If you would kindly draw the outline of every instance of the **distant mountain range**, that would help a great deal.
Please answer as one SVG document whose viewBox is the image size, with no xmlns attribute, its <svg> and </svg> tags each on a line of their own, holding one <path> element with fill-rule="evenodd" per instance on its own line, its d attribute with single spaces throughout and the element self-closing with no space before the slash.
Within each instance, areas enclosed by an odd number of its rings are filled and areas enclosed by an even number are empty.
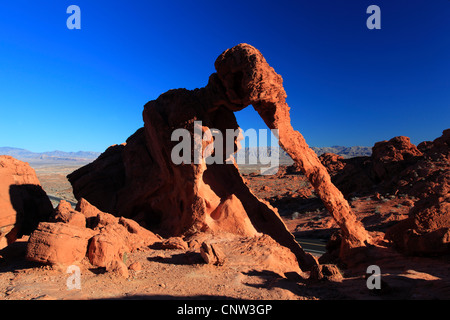
<svg viewBox="0 0 450 320">
<path fill-rule="evenodd" d="M 82 165 L 93 161 L 102 153 L 96 152 L 85 151 L 71 152 L 56 151 L 37 153 L 24 149 L 9 147 L 0 147 L 0 155 L 8 155 L 22 161 L 28 162 L 32 165 L 49 165 L 53 164 Z M 342 156 L 345 158 L 349 158 L 361 156 L 370 156 L 372 152 L 371 147 L 354 146 L 352 147 L 336 146 L 330 147 L 311 147 L 319 157 L 321 154 L 331 152 Z M 244 148 L 238 152 L 237 158 L 242 160 L 244 156 L 247 159 L 257 159 L 258 154 L 271 156 L 273 152 L 279 153 L 279 159 L 280 163 L 290 163 L 293 161 L 286 152 L 280 148 L 268 148 L 258 151 L 257 147 Z"/>
<path fill-rule="evenodd" d="M 71 152 L 55 151 L 38 153 L 34 152 L 24 149 L 9 147 L 0 147 L 0 155 L 8 155 L 22 161 L 29 162 L 30 165 L 37 164 L 35 165 L 44 164 L 51 164 L 55 163 L 62 164 L 82 164 L 86 163 L 91 162 L 97 158 L 101 154 L 98 152 L 81 151 L 75 152 Z"/>
<path fill-rule="evenodd" d="M 283 149 L 279 148 L 262 148 L 262 150 L 258 150 L 258 147 L 249 147 L 238 151 L 237 156 L 238 164 L 243 163 L 243 159 L 247 159 L 246 162 L 247 164 L 249 160 L 254 160 L 258 158 L 258 156 L 264 156 L 271 157 L 273 152 L 279 156 L 279 161 L 281 164 L 288 163 L 292 163 L 293 161 L 287 153 Z M 372 147 L 355 146 L 351 147 L 337 146 L 333 146 L 331 147 L 310 147 L 315 151 L 318 156 L 325 153 L 334 153 L 339 155 L 345 158 L 350 158 L 362 156 L 370 156 L 372 153 Z"/>
<path fill-rule="evenodd" d="M 345 158 L 350 158 L 362 156 L 370 156 L 372 153 L 372 147 L 356 146 L 349 147 L 339 146 L 334 146 L 330 147 L 311 147 L 316 153 L 319 156 L 324 153 L 334 153 L 339 155 Z"/>
</svg>

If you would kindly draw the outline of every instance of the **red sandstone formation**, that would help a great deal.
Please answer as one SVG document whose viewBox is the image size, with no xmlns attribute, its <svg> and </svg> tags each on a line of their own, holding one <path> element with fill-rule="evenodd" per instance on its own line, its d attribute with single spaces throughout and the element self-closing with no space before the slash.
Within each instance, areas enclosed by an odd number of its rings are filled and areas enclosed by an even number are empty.
<svg viewBox="0 0 450 320">
<path fill-rule="evenodd" d="M 399 136 L 387 141 L 377 142 L 372 149 L 373 169 L 376 177 L 379 181 L 386 180 L 393 177 L 399 173 L 412 161 L 414 161 L 414 157 L 418 157 L 422 156 L 422 152 L 419 151 L 415 145 L 411 143 L 409 137 Z"/>
<path fill-rule="evenodd" d="M 200 249 L 200 253 L 202 257 L 207 264 L 219 265 L 223 265 L 225 262 L 225 258 L 224 254 L 217 244 L 211 244 L 204 242 L 203 242 Z"/>
<path fill-rule="evenodd" d="M 373 188 L 376 184 L 373 171 L 372 162 L 372 158 L 367 156 L 345 159 L 335 154 L 327 153 L 320 156 L 319 158 L 324 166 L 326 167 L 332 178 L 332 181 L 346 197 L 356 194 L 359 195 L 372 192 Z"/>
<path fill-rule="evenodd" d="M 339 159 L 338 156 L 326 155 L 321 156 L 322 163 L 326 166 L 333 178 L 333 182 L 348 195 L 357 192 L 361 194 L 377 194 L 378 199 L 385 194 L 399 194 L 419 199 L 414 204 L 409 212 L 409 218 L 387 230 L 386 239 L 391 240 L 397 248 L 410 254 L 436 254 L 450 251 L 450 187 L 450 128 L 443 132 L 442 136 L 434 140 L 420 143 L 417 147 L 411 143 L 409 138 L 401 136 L 392 138 L 388 141 L 379 142 L 374 145 L 372 156 L 352 159 Z"/>
<path fill-rule="evenodd" d="M 343 170 L 346 165 L 342 160 L 344 160 L 344 158 L 343 157 L 333 153 L 325 153 L 321 155 L 320 154 L 319 158 L 321 162 L 326 168 L 330 174 L 330 175 L 334 175 L 338 172 L 342 170 Z"/>
<path fill-rule="evenodd" d="M 23 235 L 27 235 L 34 230 L 39 222 L 47 220 L 53 210 L 50 200 L 42 188 L 34 170 L 26 163 L 9 156 L 0 156 L 0 240 L 5 236 L 7 240 L 5 244 L 10 244 Z M 1 247 L 3 241 L 0 241 Z"/>
<path fill-rule="evenodd" d="M 88 229 L 62 222 L 48 223 L 50 222 L 41 222 L 36 229 L 30 236 L 27 248 L 26 258 L 29 260 L 44 263 L 69 265 L 80 261 L 85 257 L 89 239 L 96 233 L 92 230 Z"/>
<path fill-rule="evenodd" d="M 42 222 L 30 236 L 27 247 L 26 259 L 42 263 L 69 265 L 81 261 L 86 255 L 91 264 L 96 267 L 112 268 L 111 265 L 117 260 L 123 260 L 124 255 L 142 247 L 146 247 L 162 240 L 162 238 L 142 227 L 135 221 L 121 217 L 119 218 L 107 213 L 101 212 L 82 198 L 77 205 L 80 211 L 73 210 L 67 202 L 62 201 L 57 208 L 51 222 Z"/>
<path fill-rule="evenodd" d="M 194 121 L 202 121 L 202 132 L 214 127 L 224 133 L 228 129 L 238 130 L 238 125 L 233 113 L 252 104 L 270 128 L 279 130 L 280 145 L 289 153 L 309 179 L 320 197 L 343 231 L 343 249 L 362 247 L 371 237 L 356 219 L 343 195 L 331 182 L 330 176 L 313 151 L 308 146 L 300 133 L 293 130 L 290 124 L 289 108 L 285 101 L 286 95 L 282 85 L 282 79 L 267 63 L 261 53 L 250 45 L 241 44 L 221 54 L 215 64 L 217 73 L 211 74 L 207 87 L 191 91 L 183 89 L 171 90 L 145 105 L 143 114 L 144 126 L 128 139 L 126 144 L 110 147 L 93 163 L 73 173 L 68 176 L 77 199 L 85 198 L 101 210 L 135 219 L 153 231 L 165 236 L 191 235 L 200 232 L 228 232 L 246 236 L 253 236 L 258 233 L 267 234 L 294 253 L 303 269 L 308 270 L 317 263 L 313 257 L 303 251 L 286 227 L 275 209 L 259 199 L 248 189 L 239 173 L 237 165 L 205 164 L 207 163 L 175 165 L 171 160 L 171 152 L 176 143 L 171 140 L 172 131 L 181 128 L 186 129 L 194 136 L 195 126 Z M 232 136 L 235 152 L 237 148 L 236 139 Z M 224 151 L 224 160 L 231 156 Z"/>
<path fill-rule="evenodd" d="M 80 212 L 73 210 L 71 204 L 64 200 L 61 200 L 55 211 L 54 217 L 52 218 L 53 222 L 62 222 L 83 228 L 87 227 L 86 226 L 86 216 Z"/>
<path fill-rule="evenodd" d="M 423 198 L 429 194 L 430 182 L 438 180 L 448 165 L 448 147 L 446 140 L 450 134 L 450 130 L 445 130 L 442 136 L 433 141 L 423 142 L 416 147 L 408 137 L 401 136 L 392 138 L 388 141 L 377 142 L 373 148 L 373 154 L 369 157 L 359 157 L 348 159 L 340 159 L 337 155 L 325 154 L 319 157 L 331 175 L 333 183 L 347 196 L 354 194 L 361 195 L 376 192 L 383 194 L 406 194 L 419 198 Z"/>
<path fill-rule="evenodd" d="M 400 176 L 398 184 L 407 186 L 410 193 L 420 198 L 410 210 L 408 218 L 394 226 L 386 232 L 386 238 L 393 241 L 398 248 L 410 254 L 433 254 L 450 252 L 450 129 L 443 131 L 443 135 L 432 142 L 421 143 L 418 147 L 423 154 L 417 161 L 404 170 Z"/>
</svg>

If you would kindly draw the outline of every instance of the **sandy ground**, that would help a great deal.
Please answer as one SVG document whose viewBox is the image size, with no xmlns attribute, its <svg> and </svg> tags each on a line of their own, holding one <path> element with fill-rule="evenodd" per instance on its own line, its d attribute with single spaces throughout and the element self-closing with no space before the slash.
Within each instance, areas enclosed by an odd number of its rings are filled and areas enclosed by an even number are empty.
<svg viewBox="0 0 450 320">
<path fill-rule="evenodd" d="M 67 273 L 67 266 L 45 266 L 26 261 L 22 258 L 26 243 L 24 238 L 9 249 L 15 252 L 5 253 L 0 263 L 0 300 L 32 300 L 37 299 L 54 300 L 121 299 L 234 299 L 261 300 L 310 300 L 365 299 L 373 300 L 388 299 L 450 299 L 450 280 L 449 259 L 389 257 L 378 261 L 381 271 L 381 290 L 370 290 L 367 286 L 367 267 L 363 265 L 351 270 L 342 270 L 346 277 L 341 281 L 317 281 L 309 280 L 306 273 L 281 275 L 268 270 L 261 270 L 252 266 L 252 261 L 247 261 L 249 265 L 236 264 L 236 253 L 226 252 L 228 261 L 222 266 L 207 265 L 203 262 L 198 252 L 179 250 L 158 250 L 144 248 L 131 254 L 128 258 L 127 265 L 139 262 L 141 269 L 136 271 L 130 270 L 128 278 L 124 278 L 113 273 L 106 272 L 100 268 L 95 269 L 85 260 L 76 265 L 80 268 L 80 289 L 71 289 L 70 285 L 72 273 Z"/>
</svg>

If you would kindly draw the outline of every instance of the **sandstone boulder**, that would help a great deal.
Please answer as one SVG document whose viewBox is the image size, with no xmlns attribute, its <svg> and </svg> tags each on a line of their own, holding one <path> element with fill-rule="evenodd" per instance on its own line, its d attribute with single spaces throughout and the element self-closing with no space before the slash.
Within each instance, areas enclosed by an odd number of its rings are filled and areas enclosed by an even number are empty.
<svg viewBox="0 0 450 320">
<path fill-rule="evenodd" d="M 172 249 L 187 250 L 189 247 L 187 243 L 180 237 L 171 237 L 161 242 L 160 247 L 162 249 Z"/>
<path fill-rule="evenodd" d="M 162 240 L 161 237 L 142 227 L 135 221 L 121 217 L 119 218 L 107 213 L 102 212 L 98 212 L 93 228 L 97 233 L 90 242 L 87 255 L 92 265 L 99 267 L 107 267 L 111 261 L 123 259 L 125 255 L 134 251 L 139 248 L 151 245 Z"/>
<path fill-rule="evenodd" d="M 42 188 L 34 170 L 26 163 L 9 156 L 0 156 L 0 239 L 6 236 L 8 245 L 23 235 L 29 235 L 37 226 L 39 222 L 48 220 L 53 211 L 52 205 L 48 197 Z"/>
<path fill-rule="evenodd" d="M 350 197 L 354 193 L 359 195 L 372 192 L 377 183 L 373 171 L 372 157 L 365 156 L 345 159 L 335 154 L 327 153 L 320 156 L 319 158 L 324 166 L 326 167 L 332 178 L 332 182 L 339 188 L 346 197 Z"/>
<path fill-rule="evenodd" d="M 109 227 L 102 232 L 94 236 L 91 240 L 89 246 L 87 255 L 90 262 L 93 266 L 98 267 L 107 267 L 112 261 L 119 260 L 123 260 L 125 255 L 130 252 L 130 248 L 128 246 L 124 241 L 126 234 L 123 234 L 121 228 L 117 229 L 112 227 Z"/>
<path fill-rule="evenodd" d="M 311 271 L 311 273 L 310 278 L 314 280 L 321 280 L 336 281 L 338 282 L 343 280 L 343 277 L 340 271 L 336 265 L 332 264 L 322 264 L 314 267 Z"/>
<path fill-rule="evenodd" d="M 112 260 L 114 261 L 109 262 L 106 268 L 106 271 L 111 273 L 117 276 L 124 278 L 128 278 L 129 276 L 129 272 L 127 267 L 123 261 L 119 260 Z"/>
<path fill-rule="evenodd" d="M 121 260 L 128 254 L 139 248 L 148 246 L 161 241 L 161 237 L 142 227 L 135 221 L 121 217 L 117 217 L 99 210 L 83 199 L 78 202 L 77 208 L 83 212 L 75 211 L 66 201 L 61 201 L 56 210 L 53 218 L 53 222 L 41 223 L 31 235 L 27 247 L 27 260 L 51 264 L 69 264 L 82 260 L 86 255 L 92 265 L 98 267 L 107 267 L 112 261 Z"/>
<path fill-rule="evenodd" d="M 444 177 L 448 175 L 450 158 L 449 151 L 449 143 L 450 129 L 446 129 L 442 136 L 432 141 L 425 141 L 416 146 L 410 142 L 409 138 L 401 136 L 395 137 L 388 141 L 377 142 L 374 146 L 372 155 L 347 159 L 340 159 L 337 155 L 325 154 L 320 157 L 321 161 L 332 177 L 332 181 L 346 196 L 378 193 L 383 194 L 403 194 L 422 199 L 433 193 L 435 186 L 441 184 L 441 180 L 449 180 Z"/>
<path fill-rule="evenodd" d="M 225 256 L 223 252 L 218 244 L 214 244 L 203 242 L 200 249 L 200 253 L 203 259 L 207 264 L 211 264 L 219 266 L 223 265 L 225 262 Z"/>
<path fill-rule="evenodd" d="M 414 158 L 422 156 L 422 152 L 418 150 L 416 146 L 410 142 L 409 137 L 399 136 L 387 141 L 377 142 L 372 149 L 372 153 L 373 169 L 375 174 L 379 181 L 389 179 L 397 175 L 415 160 Z"/>
<path fill-rule="evenodd" d="M 140 262 L 134 262 L 133 264 L 132 262 L 128 268 L 130 271 L 134 271 L 137 272 L 142 270 L 142 266 Z"/>
<path fill-rule="evenodd" d="M 343 157 L 333 153 L 325 153 L 321 155 L 320 154 L 319 158 L 322 164 L 327 168 L 328 172 L 332 175 L 334 175 L 340 171 L 343 170 L 346 165 L 342 160 L 344 160 L 344 158 Z"/>
<path fill-rule="evenodd" d="M 87 227 L 86 226 L 86 219 L 85 215 L 72 209 L 72 206 L 66 200 L 61 200 L 59 204 L 55 210 L 55 213 L 52 219 L 55 222 L 62 222 L 83 228 Z"/>
<path fill-rule="evenodd" d="M 211 230 L 218 232 L 227 232 L 245 236 L 253 237 L 258 233 L 252 224 L 240 200 L 234 195 L 232 195 L 223 200 L 210 215 L 207 219 L 210 219 L 207 224 Z"/>
<path fill-rule="evenodd" d="M 92 230 L 61 222 L 54 223 L 42 222 L 34 232 L 30 236 L 27 247 L 26 258 L 31 261 L 49 264 L 57 264 L 70 265 L 83 259 L 86 255 L 89 239 L 96 233 Z"/>
<path fill-rule="evenodd" d="M 98 209 L 83 198 L 81 198 L 78 202 L 76 206 L 75 211 L 82 213 L 89 222 L 92 223 L 96 219 L 99 214 L 101 215 L 103 212 Z"/>
</svg>

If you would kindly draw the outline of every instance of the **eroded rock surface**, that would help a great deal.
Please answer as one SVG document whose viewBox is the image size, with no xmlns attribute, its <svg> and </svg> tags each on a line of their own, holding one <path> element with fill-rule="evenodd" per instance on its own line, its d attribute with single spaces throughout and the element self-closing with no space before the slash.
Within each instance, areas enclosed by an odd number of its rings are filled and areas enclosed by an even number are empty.
<svg viewBox="0 0 450 320">
<path fill-rule="evenodd" d="M 53 212 L 53 208 L 50 201 L 45 192 L 42 188 L 34 170 L 26 163 L 9 156 L 0 156 L 0 247 L 13 242 L 18 238 L 24 235 L 29 235 L 37 226 L 40 221 L 46 221 Z"/>
<path fill-rule="evenodd" d="M 324 154 L 320 158 L 333 178 L 333 182 L 348 196 L 376 194 L 379 199 L 383 196 L 406 196 L 417 200 L 410 203 L 409 217 L 386 231 L 386 239 L 390 240 L 399 249 L 410 254 L 438 254 L 450 252 L 450 133 L 450 128 L 443 131 L 442 136 L 437 138 L 433 141 L 425 141 L 416 146 L 410 142 L 410 138 L 402 136 L 395 137 L 387 141 L 376 142 L 371 157 L 360 157 L 352 159 L 343 159 L 336 155 L 330 154 Z"/>
<path fill-rule="evenodd" d="M 440 254 L 450 252 L 450 129 L 443 131 L 443 135 L 432 142 L 419 143 L 418 149 L 422 149 L 423 155 L 401 173 L 397 183 L 412 194 L 420 198 L 409 211 L 409 218 L 392 227 L 385 236 L 394 242 L 397 247 L 410 254 Z"/>
<path fill-rule="evenodd" d="M 51 222 L 41 222 L 35 231 L 31 233 L 27 246 L 26 256 L 27 260 L 48 264 L 55 264 L 68 265 L 79 262 L 87 257 L 92 265 L 96 267 L 107 267 L 116 260 L 123 260 L 126 254 L 134 251 L 139 248 L 146 247 L 162 240 L 159 236 L 142 227 L 135 221 L 121 217 L 117 217 L 99 210 L 82 198 L 77 205 L 77 210 L 73 210 L 67 202 L 62 201 L 55 210 L 54 215 L 50 218 Z"/>
</svg>

